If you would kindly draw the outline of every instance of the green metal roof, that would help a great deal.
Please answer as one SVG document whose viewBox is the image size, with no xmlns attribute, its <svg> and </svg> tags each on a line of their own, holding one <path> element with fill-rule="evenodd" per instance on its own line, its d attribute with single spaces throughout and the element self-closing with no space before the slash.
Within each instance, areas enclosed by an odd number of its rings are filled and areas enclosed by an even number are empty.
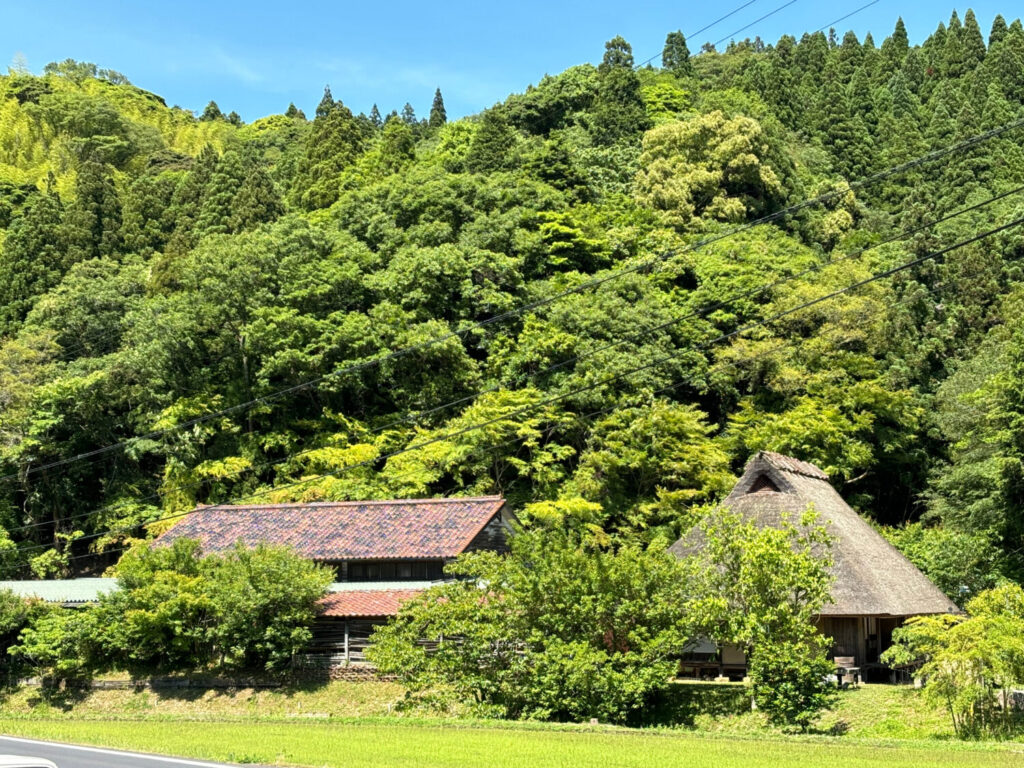
<svg viewBox="0 0 1024 768">
<path fill-rule="evenodd" d="M 22 597 L 36 597 L 50 603 L 77 604 L 96 602 L 101 594 L 106 594 L 118 589 L 117 579 L 112 578 L 80 578 L 76 579 L 0 581 L 0 590 L 9 590 Z M 434 581 L 369 581 L 365 582 L 334 582 L 328 588 L 328 593 L 365 591 L 400 590 L 419 590 L 426 589 L 439 583 Z"/>
<path fill-rule="evenodd" d="M 99 596 L 117 590 L 117 580 L 113 578 L 79 578 L 78 579 L 44 580 L 0 581 L 0 590 L 9 590 L 22 597 L 36 597 L 50 603 L 64 603 L 68 604 L 96 602 Z"/>
</svg>

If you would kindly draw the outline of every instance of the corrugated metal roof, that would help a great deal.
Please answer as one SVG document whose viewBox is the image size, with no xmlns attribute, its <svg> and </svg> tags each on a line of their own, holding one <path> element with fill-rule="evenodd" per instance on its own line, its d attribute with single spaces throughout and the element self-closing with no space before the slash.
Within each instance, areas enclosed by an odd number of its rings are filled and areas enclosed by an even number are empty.
<svg viewBox="0 0 1024 768">
<path fill-rule="evenodd" d="M 505 501 L 499 497 L 480 497 L 356 502 L 324 502 L 274 505 L 223 505 L 198 508 L 156 540 L 163 545 L 181 538 L 197 539 L 205 553 L 226 551 L 240 541 L 251 547 L 261 542 L 289 545 L 306 558 L 324 561 L 359 559 L 442 559 L 456 557 L 503 507 Z"/>
<path fill-rule="evenodd" d="M 118 588 L 117 580 L 113 578 L 79 578 L 77 579 L 42 580 L 0 581 L 0 589 L 9 590 L 22 597 L 36 597 L 51 603 L 84 603 L 95 602 L 101 594 L 112 592 Z"/>
<path fill-rule="evenodd" d="M 429 581 L 372 581 L 368 582 L 335 582 L 328 586 L 328 594 L 320 603 L 325 606 L 324 616 L 379 616 L 396 614 L 400 603 L 441 582 Z M 0 589 L 7 589 L 24 598 L 36 597 L 50 603 L 71 605 L 97 602 L 100 595 L 115 591 L 119 588 L 116 578 L 78 578 L 80 579 L 0 581 Z"/>
</svg>

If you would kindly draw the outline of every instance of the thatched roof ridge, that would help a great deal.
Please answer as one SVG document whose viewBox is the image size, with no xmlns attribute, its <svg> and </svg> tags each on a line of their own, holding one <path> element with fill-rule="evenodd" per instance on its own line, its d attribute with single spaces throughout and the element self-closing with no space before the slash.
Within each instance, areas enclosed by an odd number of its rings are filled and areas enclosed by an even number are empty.
<svg viewBox="0 0 1024 768">
<path fill-rule="evenodd" d="M 832 602 L 821 610 L 824 616 L 906 616 L 958 612 L 958 608 L 925 575 L 852 509 L 845 502 L 828 481 L 827 475 L 814 465 L 774 453 L 762 452 L 751 458 L 743 475 L 722 505 L 760 525 L 778 526 L 785 520 L 796 525 L 810 505 L 819 513 L 819 521 L 835 539 L 832 549 L 835 581 L 831 591 Z M 680 557 L 693 550 L 693 539 L 685 536 L 670 549 Z"/>
<path fill-rule="evenodd" d="M 750 464 L 756 461 L 764 462 L 781 471 L 827 481 L 829 478 L 827 474 L 813 464 L 778 453 L 766 451 L 760 451 L 748 464 L 748 469 Z"/>
</svg>

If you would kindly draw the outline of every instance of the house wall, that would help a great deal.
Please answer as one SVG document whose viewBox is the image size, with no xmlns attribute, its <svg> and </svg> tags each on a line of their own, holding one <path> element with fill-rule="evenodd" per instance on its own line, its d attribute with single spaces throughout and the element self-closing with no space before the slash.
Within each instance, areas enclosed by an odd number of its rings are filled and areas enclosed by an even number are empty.
<svg viewBox="0 0 1024 768">
<path fill-rule="evenodd" d="M 844 617 L 822 616 L 817 620 L 816 625 L 823 635 L 832 638 L 833 643 L 831 651 L 831 656 L 854 656 L 856 665 L 862 667 L 866 665 L 879 663 L 879 656 L 892 645 L 892 631 L 901 624 L 903 619 L 896 617 L 855 616 Z"/>
<path fill-rule="evenodd" d="M 312 639 L 302 660 L 302 665 L 322 668 L 339 666 L 365 661 L 365 650 L 370 645 L 369 638 L 375 628 L 386 623 L 388 617 L 353 618 L 349 619 L 336 617 L 319 617 L 312 626 Z"/>
<path fill-rule="evenodd" d="M 503 511 L 499 511 L 472 540 L 465 551 L 492 550 L 503 553 L 509 551 L 508 540 L 511 531 L 511 520 Z"/>
<path fill-rule="evenodd" d="M 831 656 L 854 656 L 857 667 L 864 664 L 866 655 L 865 644 L 864 621 L 863 617 L 836 617 L 827 616 L 819 618 L 815 625 L 824 636 L 832 638 Z"/>
<path fill-rule="evenodd" d="M 340 582 L 395 581 L 433 581 L 443 578 L 444 560 L 437 560 L 386 560 L 364 561 L 336 561 L 323 563 L 335 570 L 335 580 Z"/>
</svg>

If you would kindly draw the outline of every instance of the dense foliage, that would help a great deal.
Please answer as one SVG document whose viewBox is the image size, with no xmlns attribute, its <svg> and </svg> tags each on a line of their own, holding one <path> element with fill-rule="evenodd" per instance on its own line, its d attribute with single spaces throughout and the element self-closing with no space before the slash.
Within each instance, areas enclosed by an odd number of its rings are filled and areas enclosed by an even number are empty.
<svg viewBox="0 0 1024 768">
<path fill-rule="evenodd" d="M 919 521 L 918 533 L 893 535 L 957 600 L 1024 570 L 1024 455 L 1020 230 L 1008 230 L 842 296 L 714 340 L 1020 215 L 1020 196 L 1011 195 L 931 227 L 931 223 L 1024 182 L 1021 128 L 848 190 L 849 183 L 1007 123 L 1024 114 L 1024 26 L 998 17 L 987 40 L 970 11 L 912 47 L 902 23 L 880 45 L 851 33 L 747 40 L 693 54 L 681 33 L 669 34 L 661 68 L 636 68 L 627 41 L 610 40 L 599 66 L 581 65 L 550 77 L 471 118 L 450 122 L 439 90 L 427 120 L 412 112 L 357 114 L 327 89 L 311 120 L 296 108 L 246 124 L 211 102 L 200 118 L 130 84 L 123 75 L 69 60 L 36 75 L 15 69 L 0 80 L 0 518 L 16 551 L 3 565 L 12 574 L 79 574 L 108 566 L 141 525 L 207 503 L 237 499 L 342 499 L 463 493 L 504 493 L 517 508 L 529 502 L 578 497 L 601 505 L 604 531 L 637 547 L 678 533 L 691 508 L 719 499 L 751 452 L 764 447 L 792 453 L 827 470 L 848 501 L 886 527 Z M 826 200 L 730 236 L 736 227 L 831 191 Z"/>
<path fill-rule="evenodd" d="M 143 674 L 191 671 L 199 669 L 276 671 L 291 667 L 295 655 L 308 646 L 318 604 L 334 574 L 284 548 L 261 546 L 249 550 L 240 545 L 225 555 L 200 556 L 196 542 L 184 538 L 165 548 L 137 547 L 122 558 L 118 568 L 118 590 L 101 596 L 97 605 L 71 610 L 59 607 L 37 608 L 31 621 L 23 620 L 18 641 L 8 653 L 51 679 L 80 678 L 99 671 L 122 670 Z"/>
<path fill-rule="evenodd" d="M 817 685 L 818 697 L 788 695 L 770 672 L 755 679 L 754 693 L 773 719 L 803 726 L 826 705 L 824 645 L 808 619 L 820 610 L 829 590 L 828 559 L 810 548 L 826 544 L 823 529 L 811 520 L 779 530 L 763 530 L 724 514 L 713 514 L 700 524 L 698 536 L 709 545 L 703 553 L 679 559 L 666 551 L 666 541 L 656 538 L 647 546 L 631 543 L 616 548 L 597 523 L 601 506 L 579 499 L 527 506 L 525 530 L 512 539 L 508 557 L 491 552 L 464 553 L 447 570 L 461 579 L 434 588 L 404 606 L 396 620 L 377 630 L 368 655 L 382 671 L 397 675 L 408 687 L 411 702 L 445 705 L 447 694 L 487 715 L 573 721 L 597 718 L 603 722 L 634 724 L 649 722 L 669 689 L 681 654 L 699 637 L 748 648 L 751 642 L 759 643 L 755 659 L 789 657 L 798 643 L 805 665 L 785 672 L 803 694 Z M 727 566 L 708 565 L 707 552 L 719 553 L 731 551 Z"/>
<path fill-rule="evenodd" d="M 890 663 L 924 662 L 918 673 L 926 680 L 925 691 L 928 697 L 948 710 L 957 733 L 961 738 L 992 734 L 1006 736 L 1019 731 L 1024 721 L 1013 696 L 1024 684 L 1024 590 L 1017 584 L 1005 584 L 978 594 L 967 603 L 967 616 L 944 615 L 914 618 L 893 633 L 895 644 L 885 655 Z"/>
</svg>

